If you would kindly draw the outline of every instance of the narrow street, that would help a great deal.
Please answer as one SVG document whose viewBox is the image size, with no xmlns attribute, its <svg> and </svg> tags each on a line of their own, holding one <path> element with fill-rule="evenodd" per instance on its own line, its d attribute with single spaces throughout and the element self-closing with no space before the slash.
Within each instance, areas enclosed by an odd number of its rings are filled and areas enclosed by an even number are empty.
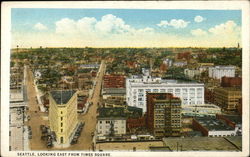
<svg viewBox="0 0 250 157">
<path fill-rule="evenodd" d="M 100 99 L 101 88 L 103 77 L 105 73 L 106 66 L 103 60 L 102 63 L 100 67 L 100 72 L 97 78 L 96 86 L 94 87 L 93 96 L 91 100 L 90 98 L 90 102 L 93 102 L 93 105 L 90 106 L 88 112 L 84 115 L 79 115 L 79 120 L 86 123 L 82 131 L 82 133 L 78 140 L 78 143 L 66 149 L 71 150 L 92 150 L 92 138 L 91 133 L 95 131 L 96 124 L 97 118 L 96 120 L 97 113 L 98 103 Z"/>
<path fill-rule="evenodd" d="M 32 139 L 30 139 L 29 146 L 31 150 L 47 150 L 47 149 L 44 142 L 40 139 L 41 137 L 40 125 L 43 124 L 48 124 L 48 121 L 42 119 L 42 116 L 46 115 L 48 113 L 43 113 L 39 111 L 39 107 L 36 100 L 36 93 L 33 82 L 34 80 L 33 75 L 30 69 L 28 67 L 27 70 L 27 75 L 26 79 L 27 87 L 27 91 L 28 105 L 29 109 L 26 114 L 30 116 L 30 120 L 27 123 L 27 125 L 31 126 L 32 134 Z"/>
</svg>

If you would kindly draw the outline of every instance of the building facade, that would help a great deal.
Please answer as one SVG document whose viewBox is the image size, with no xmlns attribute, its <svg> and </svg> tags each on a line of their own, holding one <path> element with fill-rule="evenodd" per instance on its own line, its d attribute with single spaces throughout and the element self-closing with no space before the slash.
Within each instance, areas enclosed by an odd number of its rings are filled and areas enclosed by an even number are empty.
<svg viewBox="0 0 250 157">
<path fill-rule="evenodd" d="M 99 114 L 97 118 L 97 123 L 96 127 L 97 135 L 100 136 L 117 136 L 121 135 L 126 134 L 126 116 L 123 108 L 100 108 L 99 110 Z"/>
<path fill-rule="evenodd" d="M 229 77 L 235 77 L 235 68 L 236 70 L 235 66 L 216 66 L 214 67 L 210 67 L 209 70 L 209 77 L 212 78 L 222 80 L 220 79 L 224 76 Z"/>
<path fill-rule="evenodd" d="M 148 110 L 146 114 L 146 125 L 150 132 L 153 133 L 156 138 L 160 138 L 168 136 L 180 136 L 181 126 L 181 100 L 178 98 L 169 93 L 147 93 L 147 106 Z"/>
<path fill-rule="evenodd" d="M 57 140 L 57 144 L 61 146 L 65 146 L 65 147 L 69 146 L 70 141 L 72 138 L 75 130 L 78 123 L 77 114 L 77 92 L 75 91 L 66 90 L 64 91 L 51 91 L 49 95 L 50 106 L 49 111 L 49 122 L 51 130 L 55 132 L 56 134 Z"/>
<path fill-rule="evenodd" d="M 190 78 L 194 78 L 195 76 L 199 76 L 200 74 L 200 70 L 192 69 L 184 69 L 184 74 Z"/>
<path fill-rule="evenodd" d="M 229 88 L 215 88 L 214 91 L 214 100 L 215 104 L 219 105 L 222 108 L 226 110 L 236 110 L 240 102 L 239 99 L 243 98 L 242 97 L 242 92 L 240 88 L 233 88 L 227 87 Z"/>
<path fill-rule="evenodd" d="M 126 101 L 129 106 L 133 106 L 138 107 L 143 109 L 143 113 L 147 111 L 146 102 L 146 92 L 163 93 L 171 93 L 175 96 L 180 98 L 183 106 L 197 104 L 204 104 L 204 84 L 202 83 L 190 82 L 182 82 L 175 80 L 162 80 L 161 78 L 157 77 L 156 78 L 146 75 L 142 76 L 132 76 L 131 78 L 127 78 L 126 81 Z"/>
</svg>

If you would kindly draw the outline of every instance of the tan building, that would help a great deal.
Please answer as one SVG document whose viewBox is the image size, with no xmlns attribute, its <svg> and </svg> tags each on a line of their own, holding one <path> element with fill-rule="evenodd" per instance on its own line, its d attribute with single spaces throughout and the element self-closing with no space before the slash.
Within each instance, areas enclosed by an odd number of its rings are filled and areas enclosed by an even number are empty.
<svg viewBox="0 0 250 157">
<path fill-rule="evenodd" d="M 237 108 L 239 104 L 239 99 L 243 98 L 242 97 L 242 92 L 240 88 L 215 88 L 214 90 L 214 94 L 215 104 L 219 105 L 222 108 L 226 110 L 233 110 L 237 109 Z"/>
<path fill-rule="evenodd" d="M 70 140 L 72 137 L 78 122 L 77 117 L 77 92 L 73 90 L 66 90 L 62 91 L 54 91 L 50 92 L 49 99 L 50 103 L 49 114 L 49 122 L 51 130 L 55 132 L 56 133 L 57 143 L 61 147 L 65 147 L 69 146 Z"/>
</svg>

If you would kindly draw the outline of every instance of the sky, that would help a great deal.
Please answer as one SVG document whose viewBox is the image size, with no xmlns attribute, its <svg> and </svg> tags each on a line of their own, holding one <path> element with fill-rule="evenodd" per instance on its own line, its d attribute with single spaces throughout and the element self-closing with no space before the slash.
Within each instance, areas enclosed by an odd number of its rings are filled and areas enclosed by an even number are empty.
<svg viewBox="0 0 250 157">
<path fill-rule="evenodd" d="M 170 9 L 166 10 L 154 9 L 69 9 L 21 8 L 15 8 L 11 10 L 11 30 L 12 46 L 14 49 L 17 45 L 24 48 L 35 47 L 97 47 L 235 47 L 239 42 L 241 45 L 241 10 L 184 10 Z"/>
</svg>

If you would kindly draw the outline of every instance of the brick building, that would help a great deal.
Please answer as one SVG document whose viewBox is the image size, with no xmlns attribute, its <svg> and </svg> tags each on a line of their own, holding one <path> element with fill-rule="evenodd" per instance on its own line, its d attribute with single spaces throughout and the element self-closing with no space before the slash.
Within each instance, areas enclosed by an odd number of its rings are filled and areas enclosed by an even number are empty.
<svg viewBox="0 0 250 157">
<path fill-rule="evenodd" d="M 242 85 L 242 78 L 240 77 L 224 77 L 226 76 L 222 77 L 221 82 L 221 86 L 224 87 L 241 87 Z"/>
<path fill-rule="evenodd" d="M 146 126 L 150 132 L 152 132 L 156 138 L 159 138 L 167 136 L 180 136 L 181 124 L 181 102 L 180 98 L 175 97 L 170 93 L 147 93 L 147 103 L 146 122 Z"/>
<path fill-rule="evenodd" d="M 105 75 L 104 77 L 103 88 L 125 88 L 125 76 L 121 75 Z"/>
</svg>

